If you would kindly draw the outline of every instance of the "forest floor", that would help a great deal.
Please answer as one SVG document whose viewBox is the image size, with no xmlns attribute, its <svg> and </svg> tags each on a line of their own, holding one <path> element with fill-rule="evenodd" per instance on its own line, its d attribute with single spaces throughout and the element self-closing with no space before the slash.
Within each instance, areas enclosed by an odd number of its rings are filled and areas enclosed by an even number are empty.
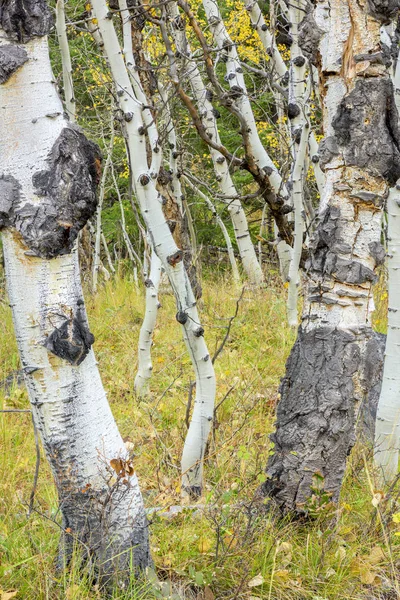
<svg viewBox="0 0 400 600">
<path fill-rule="evenodd" d="M 269 600 L 400 599 L 400 517 L 397 485 L 385 495 L 374 488 L 369 449 L 359 443 L 349 461 L 340 506 L 322 509 L 309 523 L 258 515 L 252 504 L 254 493 L 264 478 L 263 472 L 270 449 L 269 435 L 272 431 L 279 383 L 295 334 L 286 327 L 284 292 L 272 280 L 264 291 L 245 290 L 225 348 L 215 364 L 218 379 L 216 420 L 207 456 L 205 492 L 197 510 L 186 509 L 172 518 L 165 515 L 169 507 L 180 503 L 180 457 L 186 430 L 185 419 L 189 383 L 193 375 L 176 320 L 173 297 L 163 293 L 153 349 L 154 371 L 149 399 L 138 401 L 132 391 L 136 367 L 137 343 L 144 307 L 143 290 L 137 292 L 129 278 L 118 277 L 102 286 L 96 298 L 86 294 L 91 329 L 96 337 L 95 350 L 112 409 L 124 438 L 134 444 L 135 464 L 147 507 L 166 507 L 163 515 L 151 514 L 151 548 L 159 578 L 172 583 L 182 598 L 202 600 L 225 599 Z M 30 413 L 4 413 L 0 417 L 0 600 L 18 599 L 33 600 L 78 600 L 102 598 L 100 592 L 86 583 L 79 574 L 77 559 L 68 572 L 58 576 L 54 569 L 59 533 L 56 492 L 49 469 L 42 457 L 34 509 L 28 519 L 27 512 L 35 467 L 35 447 Z M 219 347 L 241 292 L 223 279 L 205 278 L 203 299 L 200 308 L 210 354 Z M 20 368 L 9 309 L 4 291 L 0 299 L 0 380 Z M 0 408 L 29 409 L 26 390 L 15 382 L 9 391 L 0 390 Z M 165 588 L 114 594 L 114 599 L 167 597 Z M 384 319 L 378 309 L 377 320 L 380 329 L 384 328 Z"/>
</svg>

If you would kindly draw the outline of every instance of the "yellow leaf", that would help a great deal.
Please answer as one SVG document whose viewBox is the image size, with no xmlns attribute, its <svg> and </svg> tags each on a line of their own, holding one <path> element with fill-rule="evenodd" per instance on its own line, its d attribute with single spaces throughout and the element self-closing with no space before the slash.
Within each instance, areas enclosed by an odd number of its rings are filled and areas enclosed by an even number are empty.
<svg viewBox="0 0 400 600">
<path fill-rule="evenodd" d="M 252 588 L 253 587 L 261 586 L 265 581 L 263 576 L 260 574 L 259 574 L 256 576 L 248 582 L 248 587 Z"/>
<path fill-rule="evenodd" d="M 16 595 L 17 597 L 18 591 L 15 590 L 5 591 L 0 590 L 0 600 L 9 600 L 15 597 Z"/>
<path fill-rule="evenodd" d="M 234 535 L 230 533 L 226 533 L 223 537 L 224 542 L 226 546 L 229 546 L 229 548 L 234 548 L 237 544 L 237 540 Z"/>
<path fill-rule="evenodd" d="M 75 584 L 66 589 L 65 594 L 65 596 L 66 600 L 78 600 L 80 591 L 79 585 Z"/>
<path fill-rule="evenodd" d="M 276 570 L 274 573 L 274 579 L 280 581 L 286 581 L 289 579 L 290 575 L 288 570 L 286 569 L 279 569 L 281 570 Z"/>
<path fill-rule="evenodd" d="M 369 555 L 363 557 L 369 564 L 374 565 L 378 564 L 386 559 L 385 555 L 381 547 L 379 546 L 374 546 L 371 550 Z"/>
<path fill-rule="evenodd" d="M 396 513 L 392 515 L 392 519 L 394 523 L 400 523 L 400 512 L 398 513 Z"/>
<path fill-rule="evenodd" d="M 291 543 L 287 542 L 281 542 L 278 546 L 276 551 L 277 555 L 278 553 L 282 553 L 286 554 L 291 553 L 293 547 Z"/>
<path fill-rule="evenodd" d="M 360 569 L 360 579 L 362 583 L 366 585 L 370 585 L 374 584 L 374 583 L 377 578 L 377 577 L 376 573 L 371 570 L 367 568 L 363 569 Z"/>
<path fill-rule="evenodd" d="M 205 553 L 209 551 L 212 546 L 212 542 L 209 540 L 205 538 L 200 538 L 198 548 L 199 546 L 199 550 L 201 553 Z"/>
</svg>

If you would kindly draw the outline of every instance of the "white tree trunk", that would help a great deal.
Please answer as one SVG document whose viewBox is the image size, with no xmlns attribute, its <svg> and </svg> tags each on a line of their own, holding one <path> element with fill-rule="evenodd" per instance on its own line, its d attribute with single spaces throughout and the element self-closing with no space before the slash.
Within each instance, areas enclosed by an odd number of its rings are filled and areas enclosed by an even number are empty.
<svg viewBox="0 0 400 600">
<path fill-rule="evenodd" d="M 258 34 L 266 52 L 270 56 L 273 67 L 277 75 L 278 82 L 282 85 L 287 77 L 291 88 L 294 92 L 294 87 L 290 81 L 292 73 L 289 73 L 286 65 L 280 53 L 274 38 L 271 34 L 266 24 L 257 0 L 249 0 L 246 4 L 246 9 L 248 12 L 253 26 Z M 291 36 L 296 35 L 295 48 L 291 48 L 291 58 L 293 61 L 296 57 L 303 57 L 298 44 L 298 26 L 304 15 L 304 6 L 299 7 L 300 2 L 296 2 L 287 9 L 288 15 L 288 20 L 292 11 L 295 22 L 295 27 L 290 30 Z M 319 165 L 318 158 L 318 143 L 312 130 L 309 137 L 310 153 L 315 158 L 312 163 L 318 190 L 321 196 L 322 195 L 324 183 L 324 175 Z M 299 72 L 296 77 L 298 89 L 301 92 L 301 76 Z"/>
<path fill-rule="evenodd" d="M 378 407 L 375 428 L 375 441 L 374 456 L 375 462 L 379 469 L 379 475 L 384 483 L 391 482 L 398 472 L 400 441 L 400 295 L 400 281 L 399 277 L 400 263 L 400 191 L 394 186 L 390 191 L 387 202 L 388 230 L 388 324 L 382 385 Z"/>
<path fill-rule="evenodd" d="M 250 143 L 254 159 L 260 169 L 269 169 L 269 180 L 275 193 L 285 198 L 288 196 L 287 191 L 284 185 L 281 177 L 275 165 L 263 145 L 259 137 L 253 112 L 251 106 L 241 64 L 237 51 L 236 46 L 232 41 L 227 31 L 219 10 L 216 0 L 203 0 L 203 4 L 209 26 L 219 50 L 225 53 L 226 59 L 226 76 L 230 87 L 241 90 L 239 97 L 236 100 L 236 104 L 246 124 L 249 135 Z"/>
<path fill-rule="evenodd" d="M 146 290 L 145 299 L 145 314 L 139 335 L 138 350 L 138 370 L 135 378 L 134 387 L 136 394 L 140 397 L 144 397 L 148 395 L 149 391 L 149 384 L 152 374 L 153 367 L 151 357 L 151 349 L 154 330 L 156 323 L 158 310 L 160 306 L 158 298 L 158 292 L 161 274 L 161 263 L 156 253 L 152 250 L 151 259 L 151 266 L 149 275 L 145 280 L 145 286 Z"/>
<path fill-rule="evenodd" d="M 307 512 L 315 473 L 322 475 L 324 488 L 334 500 L 338 499 L 347 456 L 354 442 L 357 413 L 377 384 L 381 373 L 379 361 L 380 343 L 370 325 L 370 306 L 375 267 L 384 260 L 384 250 L 380 244 L 381 226 L 381 209 L 390 187 L 400 176 L 399 137 L 393 91 L 386 66 L 374 64 L 373 53 L 380 50 L 379 19 L 368 13 L 370 4 L 362 6 L 350 0 L 324 0 L 316 5 L 315 14 L 309 14 L 309 46 L 318 44 L 320 79 L 323 85 L 325 139 L 319 148 L 326 180 L 320 211 L 320 220 L 310 247 L 310 254 L 306 264 L 307 281 L 302 322 L 282 380 L 276 432 L 273 437 L 275 443 L 274 454 L 269 458 L 264 493 L 274 499 L 284 511 Z"/>
<path fill-rule="evenodd" d="M 3 7 L 0 22 L 8 31 L 0 30 L 0 51 L 3 61 L 13 55 L 9 76 L 0 83 L 0 103 L 2 110 L 0 141 L 1 170 L 0 195 L 6 280 L 21 361 L 24 371 L 34 418 L 56 481 L 63 518 L 63 544 L 61 557 L 68 562 L 75 544 L 82 548 L 87 560 L 93 561 L 106 578 L 115 575 L 118 580 L 127 578 L 132 554 L 134 569 L 150 565 L 147 524 L 137 479 L 110 409 L 91 346 L 93 338 L 88 329 L 81 287 L 75 240 L 79 229 L 95 209 L 96 151 L 75 126 L 70 126 L 63 116 L 63 108 L 55 87 L 48 54 L 47 34 L 51 23 L 50 14 L 44 2 L 39 2 L 41 9 L 32 16 L 32 5 L 37 11 L 37 4 L 26 4 L 23 22 L 15 15 L 17 31 L 13 32 L 4 23 L 15 8 L 12 4 Z M 121 461 L 130 472 L 118 478 L 111 461 Z M 16 39 L 22 30 L 25 44 L 17 44 Z"/>
<path fill-rule="evenodd" d="M 209 197 L 206 195 L 197 187 L 191 182 L 189 178 L 185 177 L 185 181 L 194 192 L 204 200 L 207 206 L 215 217 L 216 221 L 220 227 L 226 243 L 228 254 L 229 260 L 231 265 L 233 278 L 236 284 L 240 282 L 240 276 L 236 261 L 232 244 L 229 234 L 227 230 L 223 221 L 219 215 L 215 207 Z"/>
<path fill-rule="evenodd" d="M 229 166 L 224 156 L 215 149 L 210 147 L 210 153 L 219 187 L 222 193 L 227 198 L 223 201 L 227 206 L 233 225 L 236 239 L 244 270 L 250 282 L 260 286 L 264 279 L 261 267 L 258 263 L 256 253 L 251 238 L 245 213 L 229 171 Z M 171 2 L 167 8 L 172 21 L 172 33 L 177 49 L 184 58 L 185 70 L 198 106 L 198 112 L 205 130 L 214 142 L 220 146 L 221 142 L 214 108 L 210 100 L 198 67 L 192 56 L 191 49 L 186 38 L 185 32 L 180 28 L 179 24 L 181 19 L 178 8 L 175 2 Z"/>
<path fill-rule="evenodd" d="M 72 66 L 67 34 L 65 18 L 64 0 L 57 0 L 56 7 L 56 27 L 61 55 L 62 63 L 63 82 L 65 101 L 65 105 L 66 111 L 71 122 L 75 122 L 76 118 L 76 103 L 74 95 L 74 90 L 72 72 Z"/>
<path fill-rule="evenodd" d="M 108 172 L 110 168 L 114 143 L 114 137 L 113 116 L 111 120 L 112 131 L 106 160 L 101 179 L 98 204 L 96 214 L 96 226 L 95 241 L 93 261 L 92 284 L 93 293 L 96 293 L 98 285 L 98 278 L 101 262 L 100 252 L 101 250 L 102 220 L 102 211 L 105 193 L 105 190 Z"/>
<path fill-rule="evenodd" d="M 388 328 L 386 342 L 382 386 L 377 411 L 375 426 L 374 459 L 378 469 L 378 475 L 382 483 L 387 483 L 392 481 L 398 472 L 400 440 L 400 373 L 398 368 L 400 355 L 400 298 L 399 294 L 400 286 L 399 272 L 400 266 L 400 179 L 396 186 L 392 187 L 389 193 L 386 206 L 387 216 L 388 270 Z M 400 108 L 400 77 L 399 60 L 391 67 L 391 74 L 394 87 L 395 102 L 398 112 Z M 383 27 L 381 33 L 381 39 L 389 48 L 392 43 L 391 38 Z M 389 39 L 385 39 L 385 33 Z"/>
<path fill-rule="evenodd" d="M 295 164 L 293 172 L 293 188 L 292 192 L 293 196 L 294 212 L 294 242 L 288 276 L 289 285 L 287 302 L 288 322 L 290 326 L 296 327 L 298 323 L 297 313 L 298 295 L 298 291 L 300 284 L 300 273 L 299 269 L 303 245 L 304 222 L 303 211 L 303 184 L 304 168 L 307 151 L 309 134 L 309 124 L 305 123 L 302 130 L 300 143 L 297 149 Z"/>
<path fill-rule="evenodd" d="M 112 21 L 108 17 L 108 9 L 104 0 L 93 0 L 92 4 L 94 16 L 97 20 L 104 45 L 105 54 L 109 62 L 117 94 L 119 106 L 125 118 L 127 139 L 131 161 L 131 170 L 135 192 L 154 248 L 168 276 L 177 301 L 177 320 L 183 327 L 184 338 L 196 373 L 196 396 L 192 419 L 185 443 L 182 459 L 182 491 L 195 495 L 201 493 L 202 488 L 204 452 L 213 417 L 215 394 L 215 376 L 209 353 L 203 337 L 204 331 L 200 323 L 195 301 L 188 278 L 183 265 L 182 252 L 176 246 L 162 211 L 162 200 L 156 189 L 154 176 L 147 164 L 146 149 L 141 110 L 134 93 Z M 122 18 L 130 17 L 126 8 L 126 3 L 121 3 Z"/>
</svg>

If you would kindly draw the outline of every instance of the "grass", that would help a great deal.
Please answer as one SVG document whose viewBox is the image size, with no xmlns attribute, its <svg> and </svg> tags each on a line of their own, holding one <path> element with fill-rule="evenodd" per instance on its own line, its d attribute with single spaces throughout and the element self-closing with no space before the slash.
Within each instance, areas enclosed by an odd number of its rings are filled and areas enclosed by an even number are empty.
<svg viewBox="0 0 400 600">
<path fill-rule="evenodd" d="M 374 488 L 368 449 L 359 444 L 350 458 L 340 505 L 307 523 L 258 515 L 251 502 L 261 480 L 270 448 L 269 437 L 273 425 L 278 386 L 295 334 L 286 327 L 284 295 L 272 280 L 264 292 L 246 290 L 228 342 L 215 365 L 218 379 L 217 404 L 233 388 L 219 408 L 206 463 L 206 486 L 201 508 L 194 513 L 187 509 L 172 519 L 152 516 L 151 547 L 159 578 L 165 582 L 163 591 L 154 585 L 129 592 L 115 592 L 114 599 L 167 597 L 169 581 L 182 597 L 201 600 L 245 598 L 273 600 L 400 599 L 397 580 L 400 566 L 399 526 L 391 516 L 399 510 L 395 490 L 383 499 Z M 180 457 L 186 430 L 184 421 L 189 383 L 193 374 L 176 321 L 173 296 L 163 293 L 153 348 L 154 371 L 151 397 L 139 403 L 132 392 L 136 366 L 136 347 L 143 311 L 143 291 L 137 292 L 129 278 L 119 276 L 102 286 L 96 297 L 86 296 L 91 327 L 96 337 L 95 350 L 114 415 L 125 439 L 135 444 L 135 464 L 147 506 L 168 506 L 180 503 Z M 55 575 L 54 564 L 58 544 L 57 499 L 49 467 L 42 459 L 34 512 L 26 517 L 35 464 L 35 446 L 29 413 L 0 414 L 0 591 L 0 600 L 6 600 L 5 590 L 17 590 L 15 598 L 83 600 L 102 597 L 79 573 L 79 550 L 71 568 L 62 575 Z M 222 341 L 229 316 L 233 315 L 239 291 L 223 278 L 205 281 L 201 313 L 211 354 Z M 19 367 L 8 301 L 3 292 L 0 302 L 0 380 Z M 1 391 L 1 407 L 30 408 L 25 390 L 15 386 L 8 395 Z M 383 311 L 379 309 L 377 319 L 383 329 Z"/>
</svg>

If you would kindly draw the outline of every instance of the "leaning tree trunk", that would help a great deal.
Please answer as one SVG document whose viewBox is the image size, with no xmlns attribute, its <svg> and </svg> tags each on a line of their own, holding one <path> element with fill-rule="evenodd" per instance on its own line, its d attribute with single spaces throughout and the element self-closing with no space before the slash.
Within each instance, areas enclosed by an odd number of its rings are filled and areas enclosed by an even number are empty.
<svg viewBox="0 0 400 600">
<path fill-rule="evenodd" d="M 95 338 L 89 331 L 80 282 L 76 240 L 79 231 L 96 211 L 96 187 L 99 178 L 100 156 L 97 146 L 87 140 L 77 127 L 64 120 L 62 104 L 57 94 L 48 54 L 47 34 L 52 24 L 51 14 L 44 0 L 25 0 L 21 10 L 19 3 L 2 3 L 0 11 L 0 100 L 2 111 L 0 142 L 1 169 L 0 186 L 0 225 L 2 229 L 7 284 L 19 351 L 36 425 L 55 478 L 63 521 L 60 560 L 68 562 L 74 546 L 80 546 L 85 557 L 104 579 L 129 577 L 130 565 L 137 571 L 150 565 L 147 522 L 137 479 L 110 409 L 91 347 Z"/>
<path fill-rule="evenodd" d="M 375 279 L 375 266 L 384 260 L 385 253 L 380 243 L 382 205 L 392 184 L 400 175 L 399 136 L 392 84 L 382 57 L 379 33 L 380 21 L 389 19 L 382 4 L 375 6 L 372 0 L 363 8 L 353 0 L 326 0 L 317 4 L 314 16 L 310 11 L 300 25 L 300 36 L 303 48 L 319 66 L 324 108 L 324 139 L 319 149 L 321 164 L 325 167 L 326 183 L 320 209 L 320 221 L 313 240 L 306 265 L 307 282 L 302 323 L 288 362 L 281 386 L 273 454 L 268 461 L 266 481 L 261 491 L 273 499 L 284 511 L 307 511 L 315 473 L 322 478 L 325 491 L 337 501 L 339 494 L 347 457 L 355 439 L 355 422 L 359 408 L 380 375 L 375 355 L 380 345 L 370 323 L 371 286 Z"/>
<path fill-rule="evenodd" d="M 196 374 L 196 394 L 192 418 L 185 442 L 182 458 L 182 492 L 194 496 L 200 495 L 202 491 L 204 455 L 213 417 L 216 387 L 214 370 L 204 338 L 204 330 L 201 325 L 195 299 L 183 263 L 183 254 L 174 241 L 162 210 L 161 197 L 156 188 L 154 174 L 148 164 L 146 150 L 141 106 L 136 98 L 122 54 L 118 38 L 104 0 L 92 0 L 93 14 L 97 20 L 105 54 L 108 60 L 117 94 L 119 106 L 124 115 L 132 178 L 134 189 L 154 250 L 159 258 L 172 286 L 177 304 L 176 320 L 182 325 L 184 339 Z M 122 17 L 128 16 L 125 1 L 120 1 Z"/>
</svg>

